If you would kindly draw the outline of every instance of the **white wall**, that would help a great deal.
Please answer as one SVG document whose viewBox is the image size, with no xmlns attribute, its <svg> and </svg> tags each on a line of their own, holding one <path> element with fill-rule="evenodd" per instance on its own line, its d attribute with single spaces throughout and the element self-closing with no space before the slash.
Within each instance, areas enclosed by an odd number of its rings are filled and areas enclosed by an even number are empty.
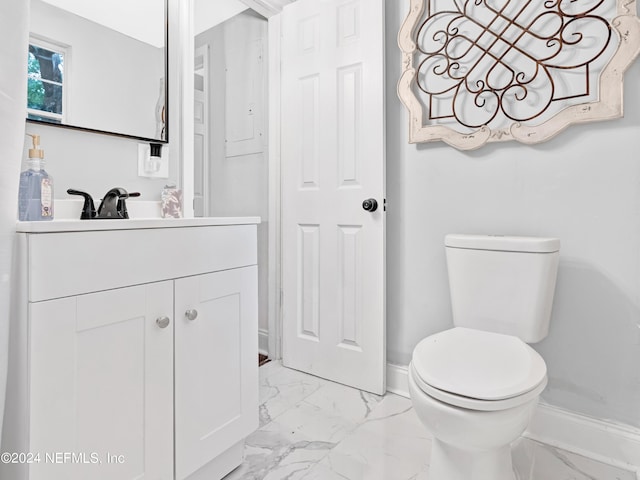
<svg viewBox="0 0 640 480">
<path fill-rule="evenodd" d="M 27 96 L 24 75 L 26 71 L 26 54 L 28 43 L 28 5 L 21 0 L 0 1 L 0 57 L 2 64 L 0 71 L 0 159 L 0 236 L 0 433 L 3 425 L 5 400 L 5 388 L 7 379 L 10 307 L 10 294 L 12 266 L 12 249 L 15 233 L 15 225 L 17 214 L 17 202 L 21 146 L 24 133 L 24 125 L 22 121 Z"/>
<path fill-rule="evenodd" d="M 70 196 L 65 192 L 69 188 L 87 191 L 97 200 L 112 187 L 122 187 L 130 192 L 139 191 L 142 195 L 139 200 L 159 201 L 161 190 L 168 180 L 138 177 L 138 142 L 134 140 L 27 122 L 25 132 L 41 135 L 41 146 L 45 152 L 46 171 L 54 177 L 54 197 L 58 199 L 80 198 Z M 27 136 L 24 142 L 23 168 L 26 167 L 27 150 L 31 144 L 31 139 Z M 177 166 L 175 160 L 171 165 L 171 177 L 175 182 Z M 177 135 L 177 131 L 170 131 L 170 138 Z M 173 146 L 164 145 L 165 150 Z"/>
<path fill-rule="evenodd" d="M 561 258 L 549 337 L 534 347 L 546 359 L 550 384 L 542 396 L 545 402 L 588 415 L 640 426 L 640 156 L 640 89 L 640 62 L 636 62 L 626 74 L 625 119 L 572 127 L 551 141 L 534 147 L 514 143 L 492 144 L 467 154 L 441 143 L 410 145 L 407 141 L 408 116 L 396 96 L 396 84 L 401 71 L 401 56 L 395 38 L 408 9 L 408 0 L 392 1 L 386 5 L 387 65 L 387 182 L 388 216 L 387 230 L 388 360 L 396 364 L 408 364 L 414 345 L 425 336 L 452 326 L 443 239 L 447 232 L 557 236 L 562 240 Z"/>
<path fill-rule="evenodd" d="M 259 329 L 268 330 L 267 265 L 268 252 L 268 163 L 266 152 L 268 151 L 266 125 L 260 125 L 264 140 L 261 151 L 244 155 L 229 156 L 225 148 L 226 132 L 231 119 L 226 116 L 247 114 L 244 109 L 240 112 L 235 112 L 225 106 L 228 100 L 225 69 L 229 56 L 237 54 L 238 46 L 257 38 L 263 40 L 264 52 L 267 51 L 267 21 L 251 11 L 246 11 L 197 36 L 195 42 L 196 48 L 205 44 L 210 44 L 210 62 L 211 70 L 209 78 L 210 86 L 211 112 L 209 137 L 210 145 L 210 191 L 211 195 L 210 214 L 214 216 L 261 216 L 262 222 L 258 227 L 259 305 Z M 253 106 L 255 117 L 266 121 L 266 98 L 263 91 Z M 266 89 L 265 76 L 254 80 Z M 255 65 L 246 64 L 246 72 L 255 71 Z M 266 58 L 262 57 L 262 74 L 266 71 Z M 196 9 L 196 17 L 200 13 Z M 253 61 L 247 57 L 247 62 Z"/>
</svg>

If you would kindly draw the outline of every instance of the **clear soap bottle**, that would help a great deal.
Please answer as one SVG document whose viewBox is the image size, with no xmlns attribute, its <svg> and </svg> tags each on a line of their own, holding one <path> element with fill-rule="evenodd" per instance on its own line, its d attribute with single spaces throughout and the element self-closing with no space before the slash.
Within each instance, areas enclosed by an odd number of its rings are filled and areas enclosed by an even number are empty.
<svg viewBox="0 0 640 480">
<path fill-rule="evenodd" d="M 28 154 L 27 169 L 20 174 L 19 193 L 19 221 L 44 221 L 53 220 L 54 213 L 53 206 L 54 199 L 53 194 L 53 178 L 45 171 L 44 151 L 39 148 L 40 140 L 39 135 L 35 135 L 27 134 L 32 137 L 33 144 L 33 148 L 28 150 Z"/>
</svg>

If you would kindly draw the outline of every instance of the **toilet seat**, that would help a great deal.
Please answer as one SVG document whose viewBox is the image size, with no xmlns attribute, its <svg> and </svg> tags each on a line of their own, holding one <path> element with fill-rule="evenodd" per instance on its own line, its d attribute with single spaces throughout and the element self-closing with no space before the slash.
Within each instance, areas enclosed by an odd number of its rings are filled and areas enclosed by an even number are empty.
<svg viewBox="0 0 640 480">
<path fill-rule="evenodd" d="M 541 383 L 528 392 L 514 397 L 500 400 L 483 400 L 452 394 L 448 392 L 437 389 L 427 384 L 416 374 L 412 364 L 410 367 L 410 380 L 411 378 L 423 393 L 448 405 L 476 411 L 501 411 L 520 406 L 535 398 L 537 398 L 547 385 L 547 378 L 545 377 Z"/>
<path fill-rule="evenodd" d="M 411 365 L 411 374 L 417 385 L 427 394 L 439 400 L 452 405 L 475 410 L 502 410 L 522 404 L 535 397 L 545 388 L 547 382 L 545 362 L 537 352 L 517 337 L 490 332 L 458 327 L 424 338 L 414 349 Z"/>
</svg>

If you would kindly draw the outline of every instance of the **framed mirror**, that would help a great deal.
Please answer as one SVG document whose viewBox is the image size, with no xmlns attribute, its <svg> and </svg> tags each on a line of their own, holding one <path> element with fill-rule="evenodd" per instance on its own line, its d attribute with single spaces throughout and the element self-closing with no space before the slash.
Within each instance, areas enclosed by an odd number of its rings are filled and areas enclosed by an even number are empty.
<svg viewBox="0 0 640 480">
<path fill-rule="evenodd" d="M 31 0 L 30 33 L 27 80 L 28 86 L 27 121 L 114 135 L 154 142 L 168 142 L 167 82 L 168 71 L 167 38 L 167 0 L 112 0 L 108 2 L 88 2 L 84 0 Z"/>
</svg>

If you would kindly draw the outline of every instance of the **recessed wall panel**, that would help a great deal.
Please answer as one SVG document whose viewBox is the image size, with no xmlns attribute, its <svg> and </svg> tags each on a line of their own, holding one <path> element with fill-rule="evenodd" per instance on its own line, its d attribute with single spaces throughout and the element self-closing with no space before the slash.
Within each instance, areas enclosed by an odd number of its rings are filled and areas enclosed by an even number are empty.
<svg viewBox="0 0 640 480">
<path fill-rule="evenodd" d="M 144 422 L 146 373 L 144 349 L 145 341 L 145 316 L 121 320 L 106 324 L 86 330 L 78 329 L 75 339 L 75 359 L 73 363 L 76 370 L 75 392 L 70 397 L 75 399 L 76 425 L 69 428 L 75 428 L 77 445 L 84 447 L 89 451 L 104 452 L 112 445 L 117 445 L 121 452 L 127 452 L 128 461 L 121 465 L 117 478 L 143 478 L 145 470 Z M 95 414 L 98 405 L 111 407 L 100 410 L 100 415 Z M 94 478 L 109 478 L 109 474 L 90 476 Z M 78 316 L 78 324 L 84 323 L 84 318 Z M 90 324 L 94 321 L 91 317 L 85 317 Z M 109 402 L 98 399 L 110 397 Z M 117 351 L 117 359 L 112 356 Z M 120 391 L 119 395 L 112 394 Z"/>
<path fill-rule="evenodd" d="M 300 79 L 301 105 L 301 115 L 300 136 L 301 142 L 300 149 L 301 153 L 300 158 L 300 163 L 301 183 L 300 188 L 305 189 L 313 189 L 318 188 L 319 184 L 318 176 L 319 168 L 319 129 L 320 121 L 319 116 L 320 112 L 319 105 L 319 75 L 314 75 Z"/>
<path fill-rule="evenodd" d="M 199 283 L 200 290 L 198 308 L 199 314 L 198 318 L 203 320 L 197 335 L 192 346 L 199 352 L 199 360 L 206 371 L 211 372 L 211 376 L 200 380 L 200 394 L 205 404 L 215 404 L 216 408 L 202 409 L 198 423 L 198 438 L 204 438 L 226 428 L 230 419 L 237 418 L 242 415 L 243 395 L 241 363 L 227 361 L 242 352 L 241 321 L 241 292 L 229 290 L 224 292 L 224 296 L 218 296 L 221 292 L 220 288 L 213 290 L 217 285 L 215 276 L 204 276 Z M 221 390 L 225 392 L 224 398 L 219 398 Z M 216 344 L 216 348 L 210 347 Z"/>
<path fill-rule="evenodd" d="M 205 119 L 204 114 L 205 108 L 203 102 L 199 101 L 196 100 L 194 104 L 194 123 L 199 124 L 201 125 L 205 123 Z"/>
<path fill-rule="evenodd" d="M 319 49 L 319 16 L 312 16 L 299 22 L 298 27 L 298 46 L 300 54 L 304 55 L 316 53 Z"/>
<path fill-rule="evenodd" d="M 362 271 L 361 248 L 362 226 L 338 226 L 338 235 L 339 275 L 339 287 L 340 337 L 339 345 L 351 349 L 360 349 L 361 343 L 362 319 L 362 296 L 361 279 Z"/>
<path fill-rule="evenodd" d="M 319 236 L 320 230 L 319 225 L 298 225 L 298 302 L 297 300 L 298 310 L 297 320 L 299 324 L 298 331 L 299 335 L 310 339 L 319 340 L 319 288 L 320 279 Z"/>
<path fill-rule="evenodd" d="M 337 137 L 339 141 L 338 145 L 339 185 L 343 187 L 351 187 L 360 185 L 359 177 L 361 165 L 361 133 L 360 129 L 362 112 L 362 64 L 356 64 L 338 70 L 337 84 L 338 96 L 338 108 Z"/>
<path fill-rule="evenodd" d="M 338 46 L 342 46 L 348 43 L 358 41 L 361 35 L 360 16 L 360 1 L 355 1 L 340 6 L 337 11 L 337 42 Z"/>
</svg>

